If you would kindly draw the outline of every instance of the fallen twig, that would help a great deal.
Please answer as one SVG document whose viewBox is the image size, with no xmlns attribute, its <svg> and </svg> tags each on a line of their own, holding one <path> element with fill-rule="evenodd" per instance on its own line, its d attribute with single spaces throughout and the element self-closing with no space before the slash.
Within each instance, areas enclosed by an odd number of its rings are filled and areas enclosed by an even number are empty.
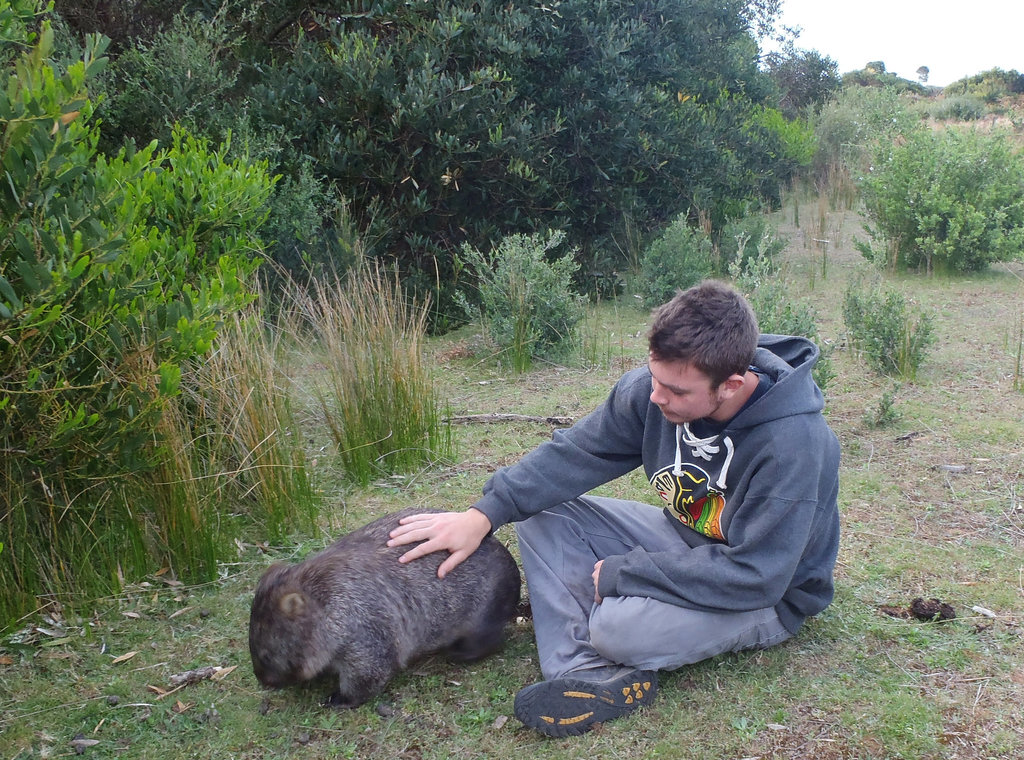
<svg viewBox="0 0 1024 760">
<path fill-rule="evenodd" d="M 172 685 L 176 687 L 195 684 L 207 679 L 215 678 L 219 680 L 235 669 L 236 666 L 225 667 L 215 666 L 208 666 L 177 674 L 171 675 L 169 679 Z"/>
<path fill-rule="evenodd" d="M 554 416 L 540 416 L 503 413 L 492 413 L 490 414 L 460 415 L 445 418 L 448 423 L 477 423 L 528 422 L 555 425 L 571 425 L 574 421 L 573 417 Z"/>
</svg>

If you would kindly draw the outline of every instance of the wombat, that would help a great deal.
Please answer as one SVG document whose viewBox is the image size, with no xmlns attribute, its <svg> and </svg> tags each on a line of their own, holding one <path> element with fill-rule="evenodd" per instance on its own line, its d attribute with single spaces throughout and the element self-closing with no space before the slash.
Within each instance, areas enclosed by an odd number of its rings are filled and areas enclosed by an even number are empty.
<svg viewBox="0 0 1024 760">
<path fill-rule="evenodd" d="M 355 707 L 381 692 L 395 674 L 423 655 L 444 650 L 453 660 L 470 661 L 493 653 L 503 646 L 505 625 L 515 617 L 521 590 L 520 572 L 513 558 L 501 543 L 489 535 L 476 551 L 441 580 L 436 573 L 446 554 L 439 551 L 404 564 L 397 560 L 410 546 L 387 548 L 389 533 L 403 516 L 425 511 L 409 509 L 383 517 L 346 535 L 321 552 L 295 565 L 275 564 L 268 569 L 258 583 L 250 615 L 249 642 L 255 676 L 264 687 L 277 688 L 297 684 L 330 674 L 337 675 L 338 687 L 324 703 L 340 707 Z"/>
</svg>

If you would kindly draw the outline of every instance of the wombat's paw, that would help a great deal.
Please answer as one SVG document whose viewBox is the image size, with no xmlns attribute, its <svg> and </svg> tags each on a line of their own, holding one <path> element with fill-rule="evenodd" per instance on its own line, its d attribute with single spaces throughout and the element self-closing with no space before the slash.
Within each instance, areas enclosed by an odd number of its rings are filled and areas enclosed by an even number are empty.
<svg viewBox="0 0 1024 760">
<path fill-rule="evenodd" d="M 350 696 L 342 694 L 340 691 L 334 691 L 322 702 L 322 706 L 340 709 L 352 709 L 359 706 L 362 702 Z"/>
<path fill-rule="evenodd" d="M 465 637 L 455 642 L 447 649 L 448 658 L 456 662 L 471 662 L 482 659 L 498 652 L 503 648 L 505 641 L 503 625 L 487 631 L 482 631 L 473 637 Z"/>
</svg>

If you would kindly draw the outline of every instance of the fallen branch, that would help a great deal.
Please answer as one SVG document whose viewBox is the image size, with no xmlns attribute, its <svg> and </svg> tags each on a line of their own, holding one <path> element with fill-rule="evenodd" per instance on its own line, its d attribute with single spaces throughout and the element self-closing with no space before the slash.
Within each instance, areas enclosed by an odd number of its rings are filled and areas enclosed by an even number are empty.
<svg viewBox="0 0 1024 760">
<path fill-rule="evenodd" d="M 539 416 L 504 413 L 493 413 L 491 414 L 461 415 L 445 418 L 448 423 L 478 423 L 529 422 L 556 425 L 571 425 L 574 421 L 573 417 L 551 416 Z"/>
<path fill-rule="evenodd" d="M 233 671 L 237 666 L 222 667 L 218 666 L 209 666 L 171 675 L 169 679 L 174 688 L 168 691 L 152 686 L 147 687 L 157 695 L 159 700 L 187 686 L 196 684 L 208 679 L 221 680 Z"/>
</svg>

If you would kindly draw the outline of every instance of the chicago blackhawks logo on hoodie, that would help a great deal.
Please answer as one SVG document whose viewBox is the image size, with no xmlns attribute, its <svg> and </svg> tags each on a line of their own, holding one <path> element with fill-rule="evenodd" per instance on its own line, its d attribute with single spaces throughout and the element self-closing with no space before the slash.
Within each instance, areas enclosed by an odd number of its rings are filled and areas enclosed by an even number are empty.
<svg viewBox="0 0 1024 760">
<path fill-rule="evenodd" d="M 726 479 L 733 455 L 733 445 L 730 437 L 725 437 L 718 443 L 718 436 L 699 438 L 692 436 L 688 424 L 676 428 L 676 454 L 674 463 L 658 471 L 651 479 L 652 484 L 678 520 L 692 529 L 713 539 L 725 540 L 721 522 L 725 504 Z M 710 463 L 724 450 L 724 458 L 717 478 L 713 480 L 708 471 L 695 463 L 682 461 L 682 449 L 684 445 L 689 448 L 692 456 Z"/>
</svg>

